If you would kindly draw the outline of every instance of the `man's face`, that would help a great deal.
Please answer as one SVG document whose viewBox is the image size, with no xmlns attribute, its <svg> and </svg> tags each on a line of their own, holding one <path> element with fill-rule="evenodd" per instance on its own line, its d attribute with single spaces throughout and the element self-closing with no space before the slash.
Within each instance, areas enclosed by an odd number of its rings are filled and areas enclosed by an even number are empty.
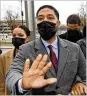
<svg viewBox="0 0 87 96">
<path fill-rule="evenodd" d="M 68 23 L 67 25 L 67 29 L 76 30 L 80 30 L 80 25 L 78 24 L 72 24 Z"/>
<path fill-rule="evenodd" d="M 43 8 L 45 9 L 41 9 L 38 14 L 37 20 L 37 24 L 42 22 L 43 21 L 48 21 L 52 22 L 56 24 L 56 28 L 58 28 L 60 24 L 60 23 L 55 14 L 53 10 L 48 8 Z"/>
</svg>

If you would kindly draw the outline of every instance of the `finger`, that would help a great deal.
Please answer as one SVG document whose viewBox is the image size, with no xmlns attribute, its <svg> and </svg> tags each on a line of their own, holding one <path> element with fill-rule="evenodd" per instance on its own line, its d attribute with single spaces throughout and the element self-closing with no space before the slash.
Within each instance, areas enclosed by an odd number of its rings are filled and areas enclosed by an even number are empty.
<svg viewBox="0 0 87 96">
<path fill-rule="evenodd" d="M 81 95 L 85 95 L 86 91 L 86 86 L 84 85 L 80 87 L 79 87 L 81 94 Z"/>
<path fill-rule="evenodd" d="M 83 87 L 81 87 L 83 86 L 79 87 L 80 93 L 81 95 L 85 94 L 84 91 Z"/>
<path fill-rule="evenodd" d="M 47 85 L 53 84 L 53 83 L 57 82 L 57 79 L 55 78 L 50 78 L 46 80 Z"/>
<path fill-rule="evenodd" d="M 38 67 L 40 70 L 46 65 L 47 57 L 49 56 L 45 55 L 44 55 L 39 64 Z"/>
<path fill-rule="evenodd" d="M 78 86 L 74 89 L 77 89 L 75 90 L 77 93 L 77 95 L 81 95 L 81 92 Z"/>
<path fill-rule="evenodd" d="M 42 54 L 39 54 L 36 58 L 31 67 L 31 69 L 36 69 L 37 68 L 39 63 L 42 58 Z"/>
<path fill-rule="evenodd" d="M 72 91 L 71 94 L 74 95 L 74 91 Z"/>
<path fill-rule="evenodd" d="M 30 61 L 29 59 L 26 59 L 24 66 L 24 71 L 29 71 Z"/>
<path fill-rule="evenodd" d="M 52 64 L 50 61 L 42 70 L 42 71 L 44 74 L 48 72 L 47 71 L 51 68 Z"/>
<path fill-rule="evenodd" d="M 47 74 L 47 71 L 51 68 L 52 64 L 50 61 L 39 73 L 39 75 L 43 75 L 43 77 L 46 72 Z"/>
<path fill-rule="evenodd" d="M 87 94 L 87 89 L 85 85 L 83 89 L 85 94 Z"/>
<path fill-rule="evenodd" d="M 74 89 L 74 95 L 77 95 L 77 93 Z"/>
<path fill-rule="evenodd" d="M 58 81 L 57 80 L 56 78 L 50 78 L 46 80 L 45 79 L 43 83 L 43 87 L 54 83 Z"/>
<path fill-rule="evenodd" d="M 74 88 L 76 87 L 72 88 L 72 95 L 77 95 L 76 88 Z"/>
</svg>

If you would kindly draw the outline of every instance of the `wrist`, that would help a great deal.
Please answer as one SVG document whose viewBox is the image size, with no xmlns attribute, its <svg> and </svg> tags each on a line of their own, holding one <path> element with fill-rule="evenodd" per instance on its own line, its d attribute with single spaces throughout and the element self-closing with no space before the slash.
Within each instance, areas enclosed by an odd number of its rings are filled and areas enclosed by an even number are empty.
<svg viewBox="0 0 87 96">
<path fill-rule="evenodd" d="M 30 88 L 27 83 L 27 86 L 24 85 L 23 80 L 22 78 L 21 83 L 21 88 L 26 91 L 27 90 L 31 90 L 31 86 Z"/>
</svg>

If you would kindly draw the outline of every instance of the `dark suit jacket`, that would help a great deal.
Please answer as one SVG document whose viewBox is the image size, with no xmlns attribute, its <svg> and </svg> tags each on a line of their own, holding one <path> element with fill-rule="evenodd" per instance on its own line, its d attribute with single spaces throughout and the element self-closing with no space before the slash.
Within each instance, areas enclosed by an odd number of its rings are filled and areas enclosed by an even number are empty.
<svg viewBox="0 0 87 96">
<path fill-rule="evenodd" d="M 45 78 L 48 78 L 53 77 L 57 78 L 57 82 L 48 86 L 44 87 L 45 88 L 35 89 L 37 90 L 33 89 L 32 89 L 30 93 L 29 91 L 29 94 L 33 94 L 36 95 L 40 94 L 44 95 L 49 94 L 49 95 L 60 94 L 67 94 L 72 91 L 71 90 L 72 85 L 79 81 L 85 83 L 86 81 L 86 69 L 85 58 L 78 44 L 72 43 L 66 40 L 63 40 L 59 38 L 59 46 L 60 44 L 59 49 L 60 49 L 59 52 L 59 61 L 57 73 L 56 75 L 54 68 L 53 69 L 53 65 L 46 74 Z M 30 42 L 21 46 L 17 55 L 15 59 L 14 60 L 14 64 L 12 64 L 10 69 L 7 75 L 6 80 L 6 84 L 10 91 L 12 91 L 12 94 L 17 94 L 15 89 L 15 85 L 17 81 L 21 78 L 22 78 L 22 75 L 24 67 L 25 60 L 28 58 L 30 59 L 32 65 L 33 60 L 34 61 L 38 54 L 48 54 L 44 46 L 41 41 L 41 39 L 36 39 L 38 40 L 32 41 Z M 48 58 L 47 62 L 51 61 L 50 60 L 50 58 Z"/>
</svg>

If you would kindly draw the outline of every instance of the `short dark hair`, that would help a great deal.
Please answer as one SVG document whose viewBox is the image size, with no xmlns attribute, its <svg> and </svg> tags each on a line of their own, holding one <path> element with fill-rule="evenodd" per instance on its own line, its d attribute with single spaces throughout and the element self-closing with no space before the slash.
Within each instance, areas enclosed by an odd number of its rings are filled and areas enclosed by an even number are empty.
<svg viewBox="0 0 87 96">
<path fill-rule="evenodd" d="M 23 29 L 27 36 L 30 36 L 30 30 L 24 25 L 20 25 L 17 27 Z"/>
<path fill-rule="evenodd" d="M 55 14 L 58 20 L 59 20 L 59 13 L 53 6 L 49 5 L 45 5 L 41 6 L 38 10 L 36 14 L 36 17 L 38 17 L 38 14 L 41 9 L 48 8 L 54 11 Z"/>
<path fill-rule="evenodd" d="M 71 14 L 67 19 L 67 25 L 68 23 L 73 24 L 79 24 L 80 26 L 81 20 L 80 22 L 80 17 L 76 14 Z"/>
</svg>

